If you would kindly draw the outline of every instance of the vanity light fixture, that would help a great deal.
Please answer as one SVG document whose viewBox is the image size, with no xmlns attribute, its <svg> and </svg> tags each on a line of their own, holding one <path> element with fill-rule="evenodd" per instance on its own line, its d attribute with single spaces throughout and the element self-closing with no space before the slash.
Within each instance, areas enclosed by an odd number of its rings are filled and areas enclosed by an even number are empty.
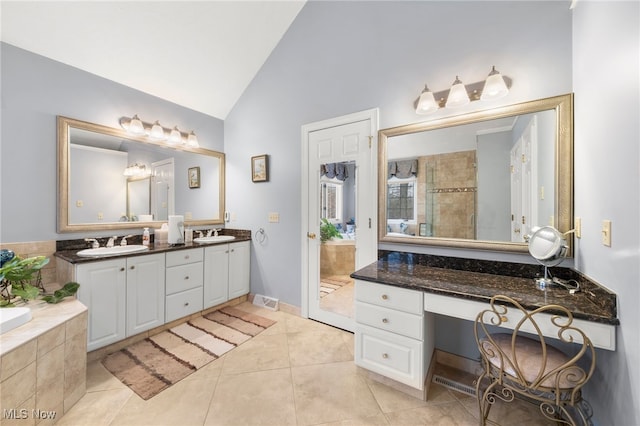
<svg viewBox="0 0 640 426">
<path fill-rule="evenodd" d="M 149 174 L 146 169 L 146 165 L 142 164 L 135 163 L 125 168 L 123 175 L 127 177 L 134 177 L 145 176 Z"/>
<path fill-rule="evenodd" d="M 450 89 L 434 93 L 426 85 L 419 98 L 414 101 L 414 106 L 417 114 L 423 115 L 431 113 L 441 108 L 452 108 L 464 106 L 474 101 L 480 100 L 487 101 L 501 98 L 508 94 L 511 83 L 511 79 L 504 76 L 493 66 L 491 71 L 485 81 L 464 85 L 457 75 Z"/>
<path fill-rule="evenodd" d="M 120 118 L 120 126 L 132 135 L 146 137 L 155 142 L 160 141 L 165 141 L 169 145 L 178 146 L 182 145 L 192 148 L 199 148 L 199 143 L 194 131 L 186 132 L 180 131 L 176 125 L 173 129 L 164 128 L 157 120 L 152 124 L 142 121 L 136 114 L 132 118 L 126 117 Z"/>
</svg>

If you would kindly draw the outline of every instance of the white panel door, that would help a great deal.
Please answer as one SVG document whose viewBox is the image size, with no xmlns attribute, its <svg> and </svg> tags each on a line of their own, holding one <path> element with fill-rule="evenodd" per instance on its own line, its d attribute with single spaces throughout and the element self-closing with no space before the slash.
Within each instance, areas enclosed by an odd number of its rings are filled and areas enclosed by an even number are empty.
<svg viewBox="0 0 640 426">
<path fill-rule="evenodd" d="M 354 330 L 353 282 L 348 282 L 350 273 L 375 261 L 377 252 L 376 233 L 376 199 L 377 189 L 375 173 L 376 146 L 373 128 L 378 126 L 370 117 L 341 124 L 317 128 L 307 133 L 307 163 L 303 169 L 307 169 L 307 244 L 306 249 L 308 265 L 307 273 L 308 317 L 350 331 Z M 344 211 L 338 218 L 332 221 L 343 237 L 336 242 L 333 252 L 328 256 L 321 238 L 320 224 L 327 208 L 326 197 L 322 199 L 321 170 L 339 164 L 350 170 L 347 180 L 343 181 L 333 178 L 337 185 L 345 187 L 341 207 Z M 353 257 L 352 266 L 342 265 L 338 275 L 330 275 L 321 285 L 321 270 L 326 270 L 326 260 L 344 262 L 347 257 Z M 354 210 L 349 210 L 348 204 L 354 204 Z M 339 277 L 339 282 L 330 280 Z M 328 294 L 327 289 L 333 293 Z"/>
</svg>

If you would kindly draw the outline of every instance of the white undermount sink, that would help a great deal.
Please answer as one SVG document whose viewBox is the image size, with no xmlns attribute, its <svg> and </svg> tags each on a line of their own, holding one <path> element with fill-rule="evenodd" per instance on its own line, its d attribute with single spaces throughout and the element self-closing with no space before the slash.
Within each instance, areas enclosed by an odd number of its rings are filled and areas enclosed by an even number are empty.
<svg viewBox="0 0 640 426">
<path fill-rule="evenodd" d="M 197 243 L 213 243 L 230 241 L 235 239 L 235 236 L 227 235 L 218 235 L 220 236 L 215 236 L 199 237 L 194 239 L 193 241 Z"/>
<path fill-rule="evenodd" d="M 143 245 L 128 245 L 124 246 L 102 247 L 97 248 L 85 249 L 77 252 L 76 255 L 83 257 L 98 257 L 118 255 L 134 253 L 143 251 L 148 250 L 148 247 Z"/>
</svg>

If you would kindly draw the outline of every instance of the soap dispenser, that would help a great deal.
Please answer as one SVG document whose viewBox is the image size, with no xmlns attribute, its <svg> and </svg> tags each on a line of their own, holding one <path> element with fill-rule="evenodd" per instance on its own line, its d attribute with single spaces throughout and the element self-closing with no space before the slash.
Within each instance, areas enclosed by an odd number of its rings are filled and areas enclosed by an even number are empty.
<svg viewBox="0 0 640 426">
<path fill-rule="evenodd" d="M 150 242 L 150 237 L 149 228 L 145 227 L 143 233 L 142 240 L 142 244 L 145 246 L 149 246 Z"/>
</svg>

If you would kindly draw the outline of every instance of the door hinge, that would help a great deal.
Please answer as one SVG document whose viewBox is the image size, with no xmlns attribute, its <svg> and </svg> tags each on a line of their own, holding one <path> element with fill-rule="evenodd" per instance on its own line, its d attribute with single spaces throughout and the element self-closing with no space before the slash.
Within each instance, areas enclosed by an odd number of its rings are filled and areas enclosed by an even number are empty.
<svg viewBox="0 0 640 426">
<path fill-rule="evenodd" d="M 525 218 L 525 216 L 522 216 L 522 224 L 525 224 L 526 223 Z"/>
<path fill-rule="evenodd" d="M 372 225 L 372 219 L 370 218 L 368 219 L 369 229 L 371 229 Z"/>
<path fill-rule="evenodd" d="M 369 148 L 370 150 L 372 146 L 372 142 L 373 136 L 368 136 L 369 140 Z"/>
</svg>

